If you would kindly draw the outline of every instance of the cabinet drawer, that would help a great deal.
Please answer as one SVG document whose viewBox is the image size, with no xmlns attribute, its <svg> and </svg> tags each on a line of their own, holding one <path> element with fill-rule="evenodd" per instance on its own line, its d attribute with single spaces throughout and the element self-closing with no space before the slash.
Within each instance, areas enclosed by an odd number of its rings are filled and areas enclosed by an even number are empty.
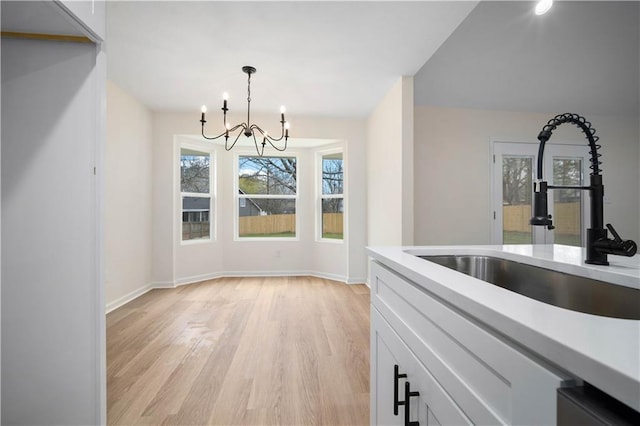
<svg viewBox="0 0 640 426">
<path fill-rule="evenodd" d="M 566 376 L 540 364 L 495 335 L 473 320 L 466 317 L 433 295 L 376 262 L 371 263 L 372 279 L 371 302 L 421 361 L 432 376 L 436 379 L 475 424 L 554 424 L 556 416 L 556 390 L 567 380 Z"/>
</svg>

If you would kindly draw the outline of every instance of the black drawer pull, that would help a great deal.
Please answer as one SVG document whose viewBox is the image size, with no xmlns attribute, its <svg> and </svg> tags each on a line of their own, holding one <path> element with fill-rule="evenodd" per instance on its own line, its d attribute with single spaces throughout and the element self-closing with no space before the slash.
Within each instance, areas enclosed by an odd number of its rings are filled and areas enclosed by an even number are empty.
<svg viewBox="0 0 640 426">
<path fill-rule="evenodd" d="M 410 398 L 420 395 L 418 391 L 410 391 L 410 382 L 406 381 L 405 384 L 405 399 L 404 403 L 405 407 L 404 422 L 405 426 L 419 426 L 419 421 L 410 421 Z"/>
<path fill-rule="evenodd" d="M 394 415 L 398 416 L 398 408 L 400 405 L 404 405 L 404 401 L 399 401 L 399 386 L 398 382 L 400 378 L 405 378 L 408 376 L 405 374 L 399 374 L 399 367 L 396 363 L 394 366 Z"/>
</svg>

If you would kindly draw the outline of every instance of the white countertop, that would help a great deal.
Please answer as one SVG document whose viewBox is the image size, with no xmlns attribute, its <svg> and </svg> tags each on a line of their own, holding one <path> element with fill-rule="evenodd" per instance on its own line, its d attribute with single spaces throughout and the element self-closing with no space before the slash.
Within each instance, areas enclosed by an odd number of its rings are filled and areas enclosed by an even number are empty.
<svg viewBox="0 0 640 426">
<path fill-rule="evenodd" d="M 609 255 L 609 267 L 584 264 L 584 249 L 558 245 L 505 245 L 501 246 L 436 246 L 414 247 L 368 247 L 369 255 L 415 283 L 434 293 L 475 318 L 572 374 L 590 383 L 640 412 L 640 321 L 604 317 L 571 311 L 540 302 L 417 257 L 421 255 L 472 254 L 498 257 L 640 289 L 640 254 L 630 258 Z"/>
</svg>

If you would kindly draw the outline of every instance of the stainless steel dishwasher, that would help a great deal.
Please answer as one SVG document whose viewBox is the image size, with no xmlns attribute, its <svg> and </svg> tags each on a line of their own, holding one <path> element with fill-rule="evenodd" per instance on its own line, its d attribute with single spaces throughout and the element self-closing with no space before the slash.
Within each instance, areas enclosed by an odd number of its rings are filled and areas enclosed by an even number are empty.
<svg viewBox="0 0 640 426">
<path fill-rule="evenodd" d="M 640 425 L 640 413 L 592 386 L 586 383 L 580 386 L 561 388 L 557 389 L 557 426 L 577 426 L 614 425 L 618 426 L 635 425 Z"/>
</svg>

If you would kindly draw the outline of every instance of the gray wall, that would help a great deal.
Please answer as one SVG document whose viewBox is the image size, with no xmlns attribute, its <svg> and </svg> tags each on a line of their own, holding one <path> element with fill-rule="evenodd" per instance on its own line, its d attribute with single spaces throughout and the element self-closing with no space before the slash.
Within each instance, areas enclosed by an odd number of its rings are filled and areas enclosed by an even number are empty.
<svg viewBox="0 0 640 426">
<path fill-rule="evenodd" d="M 2 305 L 1 309 L 2 343 L 2 424 L 96 424 L 101 422 L 104 337 L 103 309 L 99 277 L 97 185 L 94 170 L 102 110 L 96 100 L 104 89 L 104 64 L 93 44 L 8 39 L 2 38 Z"/>
<path fill-rule="evenodd" d="M 491 139 L 535 143 L 537 134 L 545 123 L 556 114 L 566 112 L 579 113 L 591 121 L 601 139 L 604 183 L 608 201 L 605 207 L 605 221 L 613 224 L 624 238 L 640 239 L 640 2 L 555 2 L 550 12 L 540 18 L 532 13 L 534 2 L 486 2 L 482 1 L 414 77 L 415 96 L 416 244 L 485 244 L 491 242 L 490 175 L 489 153 Z M 554 134 L 552 143 L 585 142 L 583 135 L 573 126 L 565 125 Z"/>
</svg>

